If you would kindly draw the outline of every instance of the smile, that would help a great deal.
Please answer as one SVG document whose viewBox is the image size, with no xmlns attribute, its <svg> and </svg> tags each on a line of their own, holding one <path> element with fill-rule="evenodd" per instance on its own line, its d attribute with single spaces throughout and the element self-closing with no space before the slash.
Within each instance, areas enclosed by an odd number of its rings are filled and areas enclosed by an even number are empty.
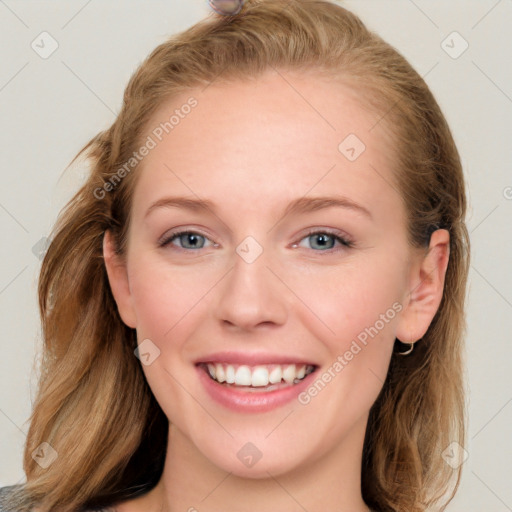
<svg viewBox="0 0 512 512">
<path fill-rule="evenodd" d="M 255 413 L 270 412 L 275 409 L 293 402 L 310 385 L 319 367 L 317 362 L 305 357 L 291 357 L 285 354 L 257 353 L 225 351 L 208 354 L 195 361 L 195 367 L 199 382 L 206 394 L 222 407 L 240 413 Z"/>
<path fill-rule="evenodd" d="M 233 387 L 250 391 L 272 391 L 284 387 L 293 386 L 301 381 L 315 369 L 314 365 L 300 364 L 274 364 L 250 366 L 250 365 L 240 365 L 225 363 L 204 363 L 199 365 L 207 372 L 211 379 L 227 387 Z"/>
</svg>

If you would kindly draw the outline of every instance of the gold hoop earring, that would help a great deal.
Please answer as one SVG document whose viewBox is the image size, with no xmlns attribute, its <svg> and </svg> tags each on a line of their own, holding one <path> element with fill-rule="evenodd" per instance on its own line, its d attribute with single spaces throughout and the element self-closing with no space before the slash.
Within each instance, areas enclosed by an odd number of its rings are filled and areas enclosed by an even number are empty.
<svg viewBox="0 0 512 512">
<path fill-rule="evenodd" d="M 409 349 L 403 352 L 401 352 L 397 351 L 396 353 L 403 356 L 408 355 L 413 351 L 415 343 L 409 343 Z"/>
</svg>

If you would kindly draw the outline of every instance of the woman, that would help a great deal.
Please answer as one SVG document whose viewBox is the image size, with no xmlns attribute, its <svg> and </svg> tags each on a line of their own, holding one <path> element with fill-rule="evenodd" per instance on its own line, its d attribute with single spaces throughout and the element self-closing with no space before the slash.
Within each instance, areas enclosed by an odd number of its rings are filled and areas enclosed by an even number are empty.
<svg viewBox="0 0 512 512">
<path fill-rule="evenodd" d="M 196 511 L 423 511 L 448 504 L 458 485 L 461 466 L 446 464 L 443 452 L 465 444 L 461 357 L 469 244 L 465 221 L 466 200 L 460 159 L 444 117 L 424 81 L 399 54 L 344 8 L 323 0 L 253 0 L 232 16 L 213 15 L 156 48 L 132 77 L 125 91 L 123 108 L 113 125 L 90 141 L 80 152 L 91 159 L 91 175 L 61 214 L 40 272 L 39 295 L 45 346 L 42 373 L 25 449 L 26 485 L 3 490 L 10 498 L 5 510 L 71 511 L 108 509 L 124 512 L 181 510 Z"/>
</svg>

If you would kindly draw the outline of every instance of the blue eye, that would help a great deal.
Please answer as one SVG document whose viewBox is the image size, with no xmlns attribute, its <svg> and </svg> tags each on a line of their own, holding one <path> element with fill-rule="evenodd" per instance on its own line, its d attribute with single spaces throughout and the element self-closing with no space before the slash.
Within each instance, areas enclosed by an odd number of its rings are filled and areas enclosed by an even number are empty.
<svg viewBox="0 0 512 512">
<path fill-rule="evenodd" d="M 335 249 L 336 242 L 342 246 L 349 248 L 353 247 L 354 243 L 338 234 L 329 232 L 330 231 L 312 231 L 300 241 L 310 239 L 312 240 L 311 247 L 316 252 L 334 252 L 340 249 Z M 160 247 L 164 247 L 170 244 L 177 245 L 178 249 L 188 250 L 201 249 L 205 248 L 205 242 L 210 239 L 196 232 L 186 230 L 171 233 L 158 243 Z M 179 241 L 179 244 L 175 244 L 174 241 Z M 299 245 L 294 243 L 293 248 Z M 212 245 L 217 246 L 217 244 Z"/>
<path fill-rule="evenodd" d="M 337 234 L 326 231 L 312 231 L 305 237 L 301 240 L 311 239 L 311 245 L 313 249 L 319 249 L 320 252 L 328 252 L 337 251 L 334 247 L 337 242 L 343 246 L 349 248 L 354 246 L 353 242 Z M 295 248 L 298 245 L 294 245 Z"/>
<path fill-rule="evenodd" d="M 206 237 L 198 233 L 191 231 L 181 231 L 172 233 L 163 239 L 159 244 L 162 247 L 166 246 L 176 240 L 179 240 L 179 248 L 184 249 L 200 249 L 204 248 Z"/>
</svg>

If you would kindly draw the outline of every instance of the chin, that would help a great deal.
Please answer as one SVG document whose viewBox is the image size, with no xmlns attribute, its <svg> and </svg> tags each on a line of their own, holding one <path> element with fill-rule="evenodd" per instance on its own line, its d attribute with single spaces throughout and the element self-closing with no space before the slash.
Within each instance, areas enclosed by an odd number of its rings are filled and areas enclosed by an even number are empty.
<svg viewBox="0 0 512 512">
<path fill-rule="evenodd" d="M 307 454 L 298 453 L 296 449 L 291 449 L 277 439 L 270 442 L 265 440 L 244 443 L 237 440 L 219 450 L 220 446 L 197 447 L 212 464 L 224 471 L 238 477 L 248 479 L 263 479 L 292 472 L 298 469 L 306 464 Z"/>
</svg>

